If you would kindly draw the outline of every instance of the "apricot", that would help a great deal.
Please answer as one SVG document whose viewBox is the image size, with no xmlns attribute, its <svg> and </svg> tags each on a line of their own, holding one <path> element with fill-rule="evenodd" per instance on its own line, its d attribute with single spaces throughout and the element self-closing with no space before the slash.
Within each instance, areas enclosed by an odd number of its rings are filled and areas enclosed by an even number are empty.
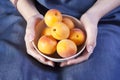
<svg viewBox="0 0 120 80">
<path fill-rule="evenodd" d="M 47 35 L 43 35 L 43 37 L 42 35 L 38 41 L 38 45 L 37 45 L 39 50 L 44 54 L 48 55 L 53 54 L 56 50 L 57 41 L 52 37 Z"/>
<path fill-rule="evenodd" d="M 60 22 L 56 22 L 51 29 L 51 34 L 55 39 L 60 40 L 65 39 L 69 37 L 70 31 L 69 29 L 64 23 Z"/>
<path fill-rule="evenodd" d="M 69 29 L 70 29 L 74 28 L 74 24 L 72 20 L 69 18 L 64 18 L 63 17 L 62 22 L 67 25 Z"/>
<path fill-rule="evenodd" d="M 42 32 L 41 35 L 49 35 L 50 37 L 51 33 L 51 28 L 49 27 L 45 27 Z"/>
<path fill-rule="evenodd" d="M 62 15 L 60 11 L 56 9 L 51 9 L 47 11 L 44 17 L 44 20 L 48 27 L 52 27 L 54 23 L 61 21 L 62 21 Z"/>
<path fill-rule="evenodd" d="M 77 46 L 82 45 L 85 41 L 85 34 L 84 33 L 81 29 L 77 28 L 73 28 L 75 29 L 71 29 L 69 39 L 73 41 L 74 41 Z"/>
<path fill-rule="evenodd" d="M 60 40 L 57 45 L 57 51 L 58 55 L 64 58 L 72 56 L 75 54 L 76 54 L 77 50 L 77 48 L 76 44 L 72 41 L 68 39 L 62 39 L 64 40 Z"/>
</svg>

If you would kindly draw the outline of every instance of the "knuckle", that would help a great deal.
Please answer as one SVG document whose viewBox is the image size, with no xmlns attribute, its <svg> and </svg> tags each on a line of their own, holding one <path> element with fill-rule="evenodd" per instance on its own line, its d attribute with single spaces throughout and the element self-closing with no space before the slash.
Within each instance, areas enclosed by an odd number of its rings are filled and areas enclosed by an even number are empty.
<svg viewBox="0 0 120 80">
<path fill-rule="evenodd" d="M 31 51 L 27 49 L 27 54 L 29 54 L 30 56 L 31 52 Z"/>
<path fill-rule="evenodd" d="M 90 55 L 86 55 L 85 58 L 85 60 L 88 60 Z"/>
<path fill-rule="evenodd" d="M 27 46 L 26 48 L 27 54 L 31 55 L 32 53 L 31 48 L 30 50 Z"/>
</svg>

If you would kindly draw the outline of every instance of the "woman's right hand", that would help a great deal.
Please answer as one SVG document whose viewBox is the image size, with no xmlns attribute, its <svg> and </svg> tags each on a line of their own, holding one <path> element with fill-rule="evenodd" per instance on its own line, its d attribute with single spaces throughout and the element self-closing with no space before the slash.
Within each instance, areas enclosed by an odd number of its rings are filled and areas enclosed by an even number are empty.
<svg viewBox="0 0 120 80">
<path fill-rule="evenodd" d="M 33 39 L 34 41 L 35 33 L 34 28 L 40 23 L 43 17 L 44 16 L 42 16 L 38 14 L 38 15 L 33 16 L 30 18 L 29 19 L 27 22 L 27 24 L 25 36 L 25 41 L 26 45 L 27 53 L 33 57 L 37 60 L 42 63 L 53 67 L 54 65 L 54 63 L 53 62 L 46 59 L 37 52 L 34 48 L 32 44 Z"/>
</svg>

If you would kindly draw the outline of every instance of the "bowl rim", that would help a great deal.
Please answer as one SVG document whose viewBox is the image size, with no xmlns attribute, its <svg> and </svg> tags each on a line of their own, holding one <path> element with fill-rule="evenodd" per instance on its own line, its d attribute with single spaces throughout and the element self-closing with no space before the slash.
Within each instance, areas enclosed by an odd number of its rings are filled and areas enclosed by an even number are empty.
<svg viewBox="0 0 120 80">
<path fill-rule="evenodd" d="M 61 62 L 72 59 L 76 57 L 82 53 L 85 48 L 86 45 L 83 46 L 81 50 L 74 55 L 66 58 L 53 58 L 48 56 L 44 54 L 40 51 L 38 49 L 35 45 L 33 41 L 32 40 L 32 44 L 36 51 L 42 56 L 52 61 L 57 62 Z"/>
</svg>

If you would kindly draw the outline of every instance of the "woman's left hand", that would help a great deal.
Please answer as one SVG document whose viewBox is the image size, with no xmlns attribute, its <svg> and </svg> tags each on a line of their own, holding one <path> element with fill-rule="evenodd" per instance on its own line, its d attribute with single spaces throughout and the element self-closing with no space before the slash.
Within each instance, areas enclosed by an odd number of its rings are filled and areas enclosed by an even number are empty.
<svg viewBox="0 0 120 80">
<path fill-rule="evenodd" d="M 89 59 L 90 55 L 92 54 L 94 49 L 96 45 L 97 30 L 97 27 L 98 21 L 90 15 L 88 14 L 84 14 L 80 19 L 80 23 L 84 26 L 87 34 L 86 49 L 84 51 L 82 55 L 74 59 L 69 60 L 61 63 L 60 65 L 61 67 L 70 65 L 80 63 Z"/>
</svg>

